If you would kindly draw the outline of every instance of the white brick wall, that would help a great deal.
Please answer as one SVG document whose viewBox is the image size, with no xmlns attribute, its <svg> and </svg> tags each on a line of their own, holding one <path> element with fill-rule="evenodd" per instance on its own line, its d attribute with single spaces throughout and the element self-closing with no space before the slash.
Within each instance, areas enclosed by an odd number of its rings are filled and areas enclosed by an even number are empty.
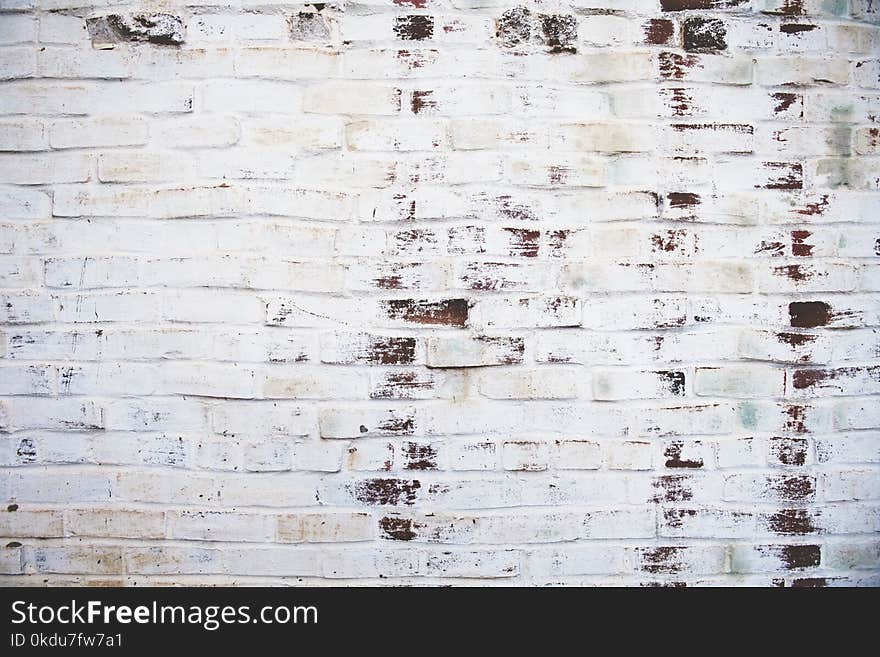
<svg viewBox="0 0 880 657">
<path fill-rule="evenodd" d="M 0 5 L 0 584 L 287 583 L 829 585 L 880 584 L 880 15 L 867 0 L 631 0 L 601 3 L 475 0 L 371 0 L 359 3 L 19 0 Z"/>
</svg>

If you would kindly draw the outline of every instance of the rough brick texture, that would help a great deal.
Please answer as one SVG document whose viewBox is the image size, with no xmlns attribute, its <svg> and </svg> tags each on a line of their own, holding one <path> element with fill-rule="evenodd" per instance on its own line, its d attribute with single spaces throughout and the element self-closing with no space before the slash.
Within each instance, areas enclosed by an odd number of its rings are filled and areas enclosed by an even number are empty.
<svg viewBox="0 0 880 657">
<path fill-rule="evenodd" d="M 360 3 L 15 0 L 0 9 L 0 584 L 354 583 L 495 584 L 879 585 L 880 555 L 880 12 L 866 0 L 657 0 L 525 2 L 458 0 L 371 0 Z"/>
</svg>

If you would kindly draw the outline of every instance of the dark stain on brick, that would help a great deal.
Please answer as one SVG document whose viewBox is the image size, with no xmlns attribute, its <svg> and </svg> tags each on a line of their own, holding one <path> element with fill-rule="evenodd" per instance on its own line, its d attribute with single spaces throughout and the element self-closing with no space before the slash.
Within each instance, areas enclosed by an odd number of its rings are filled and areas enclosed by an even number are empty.
<svg viewBox="0 0 880 657">
<path fill-rule="evenodd" d="M 798 347 L 815 342 L 818 336 L 810 334 L 787 332 L 780 332 L 775 334 L 779 342 L 791 345 L 793 347 Z"/>
<path fill-rule="evenodd" d="M 418 372 L 410 371 L 402 372 L 391 372 L 386 375 L 383 382 L 370 394 L 371 398 L 376 399 L 409 398 L 411 391 L 426 390 L 432 390 L 434 385 L 433 380 L 429 377 L 421 378 Z"/>
<path fill-rule="evenodd" d="M 412 229 L 397 232 L 393 237 L 394 241 L 398 243 L 398 248 L 420 252 L 426 249 L 431 249 L 438 244 L 438 238 L 436 232 L 431 229 Z"/>
<path fill-rule="evenodd" d="M 773 113 L 778 114 L 788 110 L 795 102 L 801 99 L 801 95 L 787 92 L 780 92 L 771 94 L 771 98 L 776 102 Z M 802 117 L 802 111 L 801 113 L 801 119 Z"/>
<path fill-rule="evenodd" d="M 543 43 L 555 54 L 564 53 L 572 54 L 576 52 L 575 43 L 577 39 L 577 20 L 575 16 L 563 14 L 556 14 L 552 15 L 539 15 Z"/>
<path fill-rule="evenodd" d="M 685 373 L 682 371 L 661 371 L 656 373 L 673 396 L 683 396 L 685 393 Z"/>
<path fill-rule="evenodd" d="M 20 463 L 31 463 L 36 461 L 37 453 L 36 447 L 32 439 L 28 438 L 22 438 L 16 451 L 16 454 Z"/>
<path fill-rule="evenodd" d="M 408 271 L 417 271 L 421 264 L 415 263 L 388 263 L 385 267 L 381 276 L 372 279 L 372 283 L 378 288 L 396 290 L 417 287 L 418 284 L 414 285 L 406 285 L 403 278 L 403 274 Z"/>
<path fill-rule="evenodd" d="M 353 485 L 353 492 L 355 499 L 362 503 L 370 505 L 412 505 L 416 500 L 421 485 L 418 480 L 405 480 L 389 478 L 378 478 L 360 481 Z"/>
<path fill-rule="evenodd" d="M 390 275 L 384 276 L 374 279 L 374 282 L 377 287 L 384 289 L 402 289 L 402 278 L 400 274 L 392 274 Z"/>
<path fill-rule="evenodd" d="M 435 496 L 444 495 L 450 491 L 450 486 L 446 483 L 433 483 L 429 485 L 428 492 L 429 496 Z"/>
<path fill-rule="evenodd" d="M 664 457 L 666 458 L 665 467 L 672 468 L 701 468 L 705 465 L 702 459 L 682 459 L 681 454 L 684 444 L 680 441 L 673 441 L 667 445 L 664 451 Z"/>
<path fill-rule="evenodd" d="M 871 148 L 877 148 L 880 144 L 880 128 L 871 128 L 867 130 L 868 144 Z M 861 65 L 858 63 L 857 67 Z"/>
<path fill-rule="evenodd" d="M 538 219 L 533 210 L 527 205 L 515 202 L 510 195 L 501 195 L 494 198 L 494 204 L 497 212 L 505 219 L 516 221 L 537 221 Z"/>
<path fill-rule="evenodd" d="M 430 470 L 437 469 L 437 451 L 432 445 L 421 443 L 409 442 L 402 445 L 402 453 L 405 460 L 404 469 L 411 470 Z"/>
<path fill-rule="evenodd" d="M 761 242 L 754 251 L 755 254 L 768 253 L 772 256 L 775 257 L 784 255 L 785 249 L 785 244 L 781 242 L 775 241 L 770 242 L 762 241 Z"/>
<path fill-rule="evenodd" d="M 290 34 L 292 39 L 296 41 L 326 42 L 331 38 L 330 25 L 327 20 L 322 14 L 313 12 L 299 12 L 290 17 Z"/>
<path fill-rule="evenodd" d="M 406 221 L 413 222 L 416 218 L 416 200 L 408 200 L 407 194 L 395 194 L 393 198 L 396 202 L 397 207 L 400 209 L 400 219 Z"/>
<path fill-rule="evenodd" d="M 811 269 L 798 264 L 775 267 L 773 271 L 776 276 L 785 277 L 796 282 L 802 282 L 812 279 L 813 273 Z"/>
<path fill-rule="evenodd" d="M 675 24 L 672 20 L 664 19 L 650 19 L 644 26 L 645 43 L 652 45 L 667 45 L 671 41 L 674 34 Z"/>
<path fill-rule="evenodd" d="M 784 545 L 778 547 L 778 555 L 787 570 L 805 568 L 820 566 L 820 546 L 816 545 Z"/>
<path fill-rule="evenodd" d="M 372 340 L 366 359 L 367 363 L 385 365 L 397 365 L 412 364 L 415 358 L 416 339 L 407 337 L 386 337 Z"/>
<path fill-rule="evenodd" d="M 668 508 L 663 510 L 664 520 L 665 524 L 670 528 L 678 529 L 683 527 L 684 519 L 688 517 L 694 517 L 697 515 L 697 511 L 693 509 L 684 509 Z"/>
<path fill-rule="evenodd" d="M 675 588 L 688 588 L 688 583 L 685 581 L 670 581 L 648 582 L 638 586 L 645 588 L 649 587 L 658 588 L 666 588 L 670 589 Z"/>
<path fill-rule="evenodd" d="M 814 245 L 808 244 L 805 241 L 813 234 L 809 231 L 805 230 L 791 230 L 792 250 L 793 256 L 800 257 L 808 257 L 813 255 L 813 251 Z"/>
<path fill-rule="evenodd" d="M 415 70 L 423 67 L 428 63 L 436 61 L 438 54 L 437 49 L 424 49 L 417 51 L 410 51 L 405 49 L 397 50 L 396 59 L 406 65 L 409 70 Z"/>
<path fill-rule="evenodd" d="M 686 89 L 682 88 L 671 88 L 667 105 L 671 109 L 674 116 L 690 116 L 692 112 L 692 107 L 693 99 Z"/>
<path fill-rule="evenodd" d="M 414 523 L 412 519 L 407 518 L 389 517 L 380 518 L 379 524 L 383 538 L 400 541 L 410 541 L 417 537 L 416 529 L 420 527 L 418 524 Z"/>
<path fill-rule="evenodd" d="M 548 183 L 552 185 L 562 185 L 566 184 L 569 175 L 571 171 L 568 167 L 560 165 L 551 165 L 548 170 Z"/>
<path fill-rule="evenodd" d="M 567 241 L 572 231 L 565 229 L 560 229 L 558 230 L 551 230 L 547 232 L 547 245 L 550 252 L 549 256 L 556 257 L 561 256 L 566 246 Z"/>
<path fill-rule="evenodd" d="M 422 40 L 431 39 L 433 35 L 434 25 L 434 21 L 433 17 L 424 15 L 408 15 L 395 17 L 394 31 L 398 38 L 402 40 Z"/>
<path fill-rule="evenodd" d="M 651 500 L 655 502 L 682 502 L 691 500 L 693 497 L 693 492 L 690 487 L 690 478 L 685 475 L 666 475 L 655 478 L 653 482 L 653 487 L 659 492 Z"/>
<path fill-rule="evenodd" d="M 407 414 L 402 415 L 393 415 L 387 419 L 378 424 L 377 429 L 382 432 L 400 435 L 410 435 L 414 433 L 415 425 L 414 416 Z"/>
<path fill-rule="evenodd" d="M 450 243 L 448 250 L 450 254 L 481 254 L 485 253 L 485 227 L 481 226 L 455 226 L 448 229 L 447 234 Z"/>
<path fill-rule="evenodd" d="M 808 441 L 804 438 L 774 437 L 770 439 L 770 450 L 772 455 L 777 462 L 783 465 L 794 466 L 803 466 L 806 461 L 806 457 L 809 447 Z"/>
<path fill-rule="evenodd" d="M 764 185 L 757 185 L 757 187 L 762 187 L 767 189 L 782 190 L 798 190 L 803 188 L 803 168 L 800 163 L 782 162 L 765 162 L 764 166 L 768 169 L 781 172 L 777 177 L 769 178 Z"/>
<path fill-rule="evenodd" d="M 663 11 L 672 12 L 692 10 L 716 10 L 720 9 L 733 8 L 749 2 L 749 0 L 661 0 L 661 7 Z"/>
<path fill-rule="evenodd" d="M 827 325 L 832 319 L 832 308 L 829 304 L 819 301 L 810 301 L 806 302 L 790 302 L 789 307 L 790 324 L 792 327 L 805 328 L 813 328 Z"/>
<path fill-rule="evenodd" d="M 727 49 L 726 38 L 726 27 L 723 21 L 718 19 L 693 16 L 686 19 L 683 23 L 683 41 L 684 49 L 689 52 L 700 52 L 713 53 Z"/>
<path fill-rule="evenodd" d="M 830 197 L 827 194 L 823 194 L 817 202 L 807 204 L 802 208 L 796 210 L 796 213 L 807 216 L 814 216 L 821 215 L 829 204 L 828 198 Z"/>
<path fill-rule="evenodd" d="M 451 299 L 439 301 L 427 301 L 408 299 L 391 299 L 383 302 L 388 318 L 419 324 L 464 327 L 468 321 L 469 303 L 466 299 Z"/>
<path fill-rule="evenodd" d="M 669 127 L 678 132 L 684 132 L 696 130 L 728 131 L 741 134 L 748 134 L 750 135 L 754 133 L 754 127 L 749 124 L 704 123 L 700 124 L 692 123 L 686 123 L 682 124 L 673 124 Z M 778 164 L 789 165 L 789 163 L 765 163 L 766 166 L 771 167 Z"/>
<path fill-rule="evenodd" d="M 59 372 L 60 376 L 59 385 L 64 393 L 69 393 L 75 371 L 74 367 L 62 367 Z"/>
<path fill-rule="evenodd" d="M 808 407 L 797 405 L 789 405 L 783 410 L 786 417 L 785 423 L 782 430 L 798 433 L 807 433 L 806 422 L 806 412 Z"/>
<path fill-rule="evenodd" d="M 525 346 L 523 338 L 513 337 L 504 337 L 476 336 L 475 340 L 483 343 L 502 346 L 508 353 L 504 356 L 498 359 L 498 363 L 505 365 L 518 364 L 522 362 Z"/>
<path fill-rule="evenodd" d="M 688 234 L 686 230 L 680 229 L 670 229 L 664 233 L 652 234 L 651 241 L 653 251 L 658 252 L 658 251 L 670 253 L 680 249 L 683 241 Z"/>
<path fill-rule="evenodd" d="M 87 20 L 88 30 L 93 39 L 106 42 L 113 41 L 143 42 L 156 45 L 177 46 L 183 44 L 185 31 L 181 17 L 165 13 L 154 13 L 152 14 L 138 14 L 127 16 L 116 14 L 93 18 Z"/>
<path fill-rule="evenodd" d="M 540 231 L 536 230 L 516 228 L 502 228 L 510 236 L 509 253 L 510 256 L 534 257 L 538 256 L 539 248 Z"/>
<path fill-rule="evenodd" d="M 512 48 L 529 42 L 532 34 L 532 19 L 530 10 L 521 6 L 506 10 L 496 22 L 496 34 L 502 47 Z"/>
<path fill-rule="evenodd" d="M 422 113 L 426 109 L 436 109 L 437 105 L 435 100 L 432 98 L 433 94 L 433 90 L 415 90 L 412 92 L 411 103 L 411 109 L 414 114 Z"/>
<path fill-rule="evenodd" d="M 780 32 L 787 34 L 797 34 L 811 31 L 817 28 L 817 25 L 806 24 L 786 23 L 780 24 Z"/>
<path fill-rule="evenodd" d="M 799 578 L 792 580 L 791 587 L 794 588 L 823 588 L 828 586 L 828 578 L 817 577 L 815 578 Z"/>
<path fill-rule="evenodd" d="M 663 79 L 673 79 L 680 80 L 684 78 L 687 69 L 695 67 L 699 64 L 699 58 L 695 55 L 681 55 L 677 53 L 663 52 L 659 56 L 659 71 Z"/>
<path fill-rule="evenodd" d="M 815 493 L 815 480 L 812 476 L 800 475 L 775 480 L 771 480 L 771 487 L 781 498 L 791 501 L 798 501 L 807 500 L 813 497 Z"/>
<path fill-rule="evenodd" d="M 670 546 L 648 548 L 640 551 L 641 561 L 641 570 L 653 574 L 674 574 L 680 572 L 681 568 L 680 553 L 683 548 Z"/>
<path fill-rule="evenodd" d="M 790 16 L 803 15 L 806 13 L 803 7 L 803 0 L 784 0 L 781 7 L 763 10 L 761 13 L 773 15 L 781 15 Z"/>
<path fill-rule="evenodd" d="M 19 509 L 19 505 L 14 503 L 8 505 L 6 510 L 8 511 L 6 512 L 14 512 L 18 510 Z"/>
<path fill-rule="evenodd" d="M 807 509 L 785 509 L 777 512 L 770 516 L 769 521 L 770 528 L 773 532 L 784 535 L 799 535 L 813 533 L 817 531 L 816 527 L 813 523 L 812 517 Z"/>
<path fill-rule="evenodd" d="M 818 384 L 826 380 L 835 378 L 836 373 L 832 370 L 814 369 L 805 369 L 801 370 L 796 370 L 793 374 L 792 381 L 794 389 L 806 389 Z"/>
<path fill-rule="evenodd" d="M 699 205 L 701 202 L 701 198 L 699 194 L 683 192 L 669 192 L 667 197 L 670 207 L 677 208 L 691 207 Z"/>
</svg>

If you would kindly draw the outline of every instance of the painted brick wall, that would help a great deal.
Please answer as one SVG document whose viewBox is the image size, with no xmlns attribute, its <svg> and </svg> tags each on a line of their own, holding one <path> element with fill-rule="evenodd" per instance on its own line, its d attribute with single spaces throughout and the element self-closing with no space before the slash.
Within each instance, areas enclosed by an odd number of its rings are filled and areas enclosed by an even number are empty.
<svg viewBox="0 0 880 657">
<path fill-rule="evenodd" d="M 516 4 L 516 0 L 379 0 L 301 5 L 265 0 L 122 3 L 107 0 L 0 0 L 0 584 L 270 583 L 880 585 L 880 7 L 871 0 L 576 0 Z"/>
</svg>

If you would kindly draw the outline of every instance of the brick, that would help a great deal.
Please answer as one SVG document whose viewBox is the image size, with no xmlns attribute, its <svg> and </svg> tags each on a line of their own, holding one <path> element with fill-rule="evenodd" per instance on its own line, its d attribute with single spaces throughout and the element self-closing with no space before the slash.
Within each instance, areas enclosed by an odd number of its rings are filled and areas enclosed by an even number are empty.
<svg viewBox="0 0 880 657">
<path fill-rule="evenodd" d="M 633 550 L 637 569 L 643 572 L 658 575 L 675 575 L 682 572 L 693 573 L 714 573 L 724 569 L 725 553 L 720 547 L 712 546 L 668 546 L 664 545 L 656 548 L 637 548 Z"/>
<path fill-rule="evenodd" d="M 71 586 L 308 584 L 877 586 L 879 522 L 880 269 L 877 9 L 869 1 L 689 0 L 578 2 L 563 10 L 489 0 L 368 0 L 360 10 L 245 0 L 222 7 L 192 0 L 186 11 L 118 11 L 105 0 L 7 0 L 0 9 L 0 451 L 2 584 Z"/>
<path fill-rule="evenodd" d="M 37 155 L 5 155 L 0 158 L 0 174 L 9 183 L 28 185 L 34 184 L 67 183 L 86 182 L 90 177 L 90 157 L 78 154 L 41 154 Z"/>
<path fill-rule="evenodd" d="M 148 137 L 148 130 L 146 122 L 140 119 L 120 117 L 118 118 L 84 119 L 72 119 L 53 122 L 49 128 L 49 141 L 52 147 L 57 149 L 91 147 L 133 146 L 146 144 Z"/>
<path fill-rule="evenodd" d="M 478 367 L 496 365 L 509 365 L 521 362 L 524 346 L 521 338 L 490 337 L 466 338 L 452 337 L 448 338 L 428 338 L 426 350 L 428 367 Z"/>
<path fill-rule="evenodd" d="M 64 525 L 66 535 L 76 537 L 153 539 L 165 537 L 166 515 L 165 511 L 123 510 L 103 510 L 74 509 L 64 511 Z"/>
<path fill-rule="evenodd" d="M 8 152 L 23 151 L 38 151 L 45 150 L 48 145 L 48 140 L 45 125 L 43 121 L 31 119 L 22 119 L 20 120 L 8 120 L 0 122 L 0 151 Z"/>
<path fill-rule="evenodd" d="M 495 443 L 485 441 L 464 439 L 457 441 L 448 447 L 450 466 L 453 470 L 467 471 L 474 470 L 478 471 L 487 470 L 493 470 L 497 468 L 499 450 Z"/>
<path fill-rule="evenodd" d="M 736 546 L 732 555 L 731 571 L 738 573 L 759 572 L 776 572 L 780 570 L 794 570 L 811 569 L 819 567 L 822 561 L 821 546 L 813 544 L 781 544 L 779 545 L 748 545 Z"/>
<path fill-rule="evenodd" d="M 797 369 L 792 372 L 791 385 L 791 392 L 794 397 L 809 397 L 833 395 L 847 395 L 872 394 L 880 382 L 880 368 L 874 367 L 851 367 L 831 369 Z"/>
<path fill-rule="evenodd" d="M 618 369 L 606 369 L 604 370 L 595 370 L 593 376 L 593 398 L 600 400 L 610 400 L 634 398 L 658 398 L 684 396 L 686 392 L 685 388 L 686 380 L 685 372 L 672 370 L 666 371 L 637 371 Z"/>
<path fill-rule="evenodd" d="M 207 83 L 202 90 L 202 98 L 203 108 L 208 111 L 221 111 L 226 112 L 235 111 L 247 114 L 274 113 L 290 114 L 300 111 L 303 101 L 299 88 L 289 83 L 270 81 L 243 81 L 232 83 Z"/>
<path fill-rule="evenodd" d="M 502 466 L 505 470 L 524 471 L 542 471 L 547 469 L 549 458 L 549 445 L 544 443 L 525 441 L 507 441 L 502 444 Z"/>
<path fill-rule="evenodd" d="M 783 396 L 785 384 L 785 371 L 769 367 L 740 365 L 736 366 L 709 368 L 696 368 L 695 373 L 694 387 L 696 394 L 704 396 L 730 396 L 735 397 L 766 396 Z"/>
<path fill-rule="evenodd" d="M 725 55 L 689 53 L 683 55 L 678 53 L 663 51 L 657 55 L 660 77 L 667 80 L 679 80 L 691 82 L 708 82 L 725 85 L 748 85 L 752 83 L 753 77 L 754 60 L 750 57 L 737 54 L 731 56 Z"/>
<path fill-rule="evenodd" d="M 306 90 L 303 100 L 303 108 L 306 113 L 333 114 L 344 113 L 348 107 L 359 107 L 360 113 L 380 115 L 392 115 L 400 112 L 401 102 L 401 92 L 399 88 L 386 86 L 346 85 L 342 82 L 311 86 Z"/>
<path fill-rule="evenodd" d="M 381 409 L 369 408 L 331 409 L 322 412 L 320 418 L 321 436 L 325 438 L 367 438 L 375 436 L 394 436 L 411 435 L 415 433 L 418 427 L 414 408 L 385 408 Z"/>
<path fill-rule="evenodd" d="M 757 57 L 756 62 L 756 83 L 766 86 L 832 84 L 846 84 L 849 77 L 849 66 L 847 61 L 810 57 L 783 57 L 769 58 Z"/>
<path fill-rule="evenodd" d="M 325 373 L 317 368 L 298 365 L 279 365 L 267 367 L 262 384 L 262 396 L 268 399 L 316 399 L 326 397 L 340 399 L 356 399 L 364 395 L 368 385 L 368 378 L 366 372 L 349 372 L 343 385 L 339 383 L 331 373 Z"/>
</svg>

